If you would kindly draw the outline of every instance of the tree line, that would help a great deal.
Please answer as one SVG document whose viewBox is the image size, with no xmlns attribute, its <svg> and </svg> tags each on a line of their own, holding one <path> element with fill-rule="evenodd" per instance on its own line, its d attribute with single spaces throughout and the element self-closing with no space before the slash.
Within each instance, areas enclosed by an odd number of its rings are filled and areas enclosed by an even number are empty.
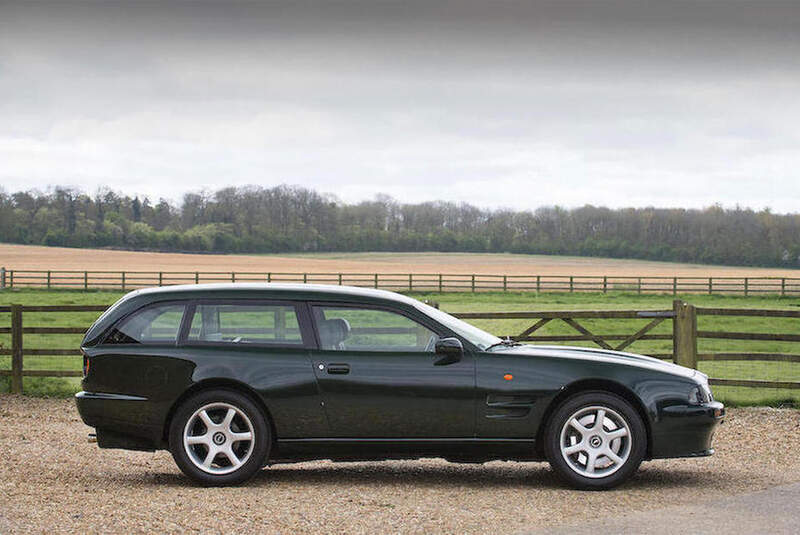
<svg viewBox="0 0 800 535">
<path fill-rule="evenodd" d="M 714 206 L 700 210 L 692 209 L 631 208 L 617 209 L 589 206 L 577 208 L 543 207 L 530 211 L 479 208 L 468 204 L 439 201 L 414 204 L 401 203 L 382 194 L 373 200 L 350 204 L 306 188 L 282 185 L 275 187 L 227 187 L 214 192 L 185 193 L 180 205 L 104 189 L 93 195 L 71 188 L 58 187 L 45 192 L 36 191 L 0 192 L 0 242 L 75 247 L 111 247 L 143 250 L 236 253 L 396 251 L 495 252 L 614 257 L 734 265 L 800 267 L 800 214 L 774 214 L 768 210 L 730 209 Z"/>
</svg>

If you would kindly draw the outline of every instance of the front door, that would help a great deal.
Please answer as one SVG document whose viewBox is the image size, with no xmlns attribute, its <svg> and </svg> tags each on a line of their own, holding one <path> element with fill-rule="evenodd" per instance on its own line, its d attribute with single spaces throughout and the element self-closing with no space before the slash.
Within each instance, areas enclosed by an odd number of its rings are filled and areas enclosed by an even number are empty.
<svg viewBox="0 0 800 535">
<path fill-rule="evenodd" d="M 467 352 L 459 362 L 442 365 L 434 351 L 437 333 L 401 312 L 382 308 L 324 304 L 313 307 L 313 315 L 321 348 L 312 351 L 312 361 L 320 388 L 333 438 L 467 438 L 475 436 L 474 394 L 475 384 L 473 357 Z"/>
</svg>

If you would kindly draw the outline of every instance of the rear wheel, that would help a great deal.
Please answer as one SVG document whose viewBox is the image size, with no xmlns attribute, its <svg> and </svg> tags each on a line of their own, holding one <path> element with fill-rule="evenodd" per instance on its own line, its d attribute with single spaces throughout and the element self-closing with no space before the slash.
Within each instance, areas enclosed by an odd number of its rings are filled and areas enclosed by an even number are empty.
<svg viewBox="0 0 800 535">
<path fill-rule="evenodd" d="M 614 394 L 600 391 L 593 391 L 579 394 L 569 398 L 558 407 L 551 418 L 545 434 L 545 451 L 550 464 L 559 475 L 576 488 L 595 490 L 607 489 L 619 485 L 635 473 L 645 456 L 647 437 L 642 419 L 628 401 Z"/>
<path fill-rule="evenodd" d="M 233 485 L 247 480 L 260 470 L 266 460 L 272 440 L 269 427 L 259 407 L 248 397 L 236 391 L 224 389 L 216 389 L 201 392 L 190 398 L 179 407 L 171 423 L 169 438 L 170 450 L 176 463 L 185 475 L 205 485 Z"/>
</svg>

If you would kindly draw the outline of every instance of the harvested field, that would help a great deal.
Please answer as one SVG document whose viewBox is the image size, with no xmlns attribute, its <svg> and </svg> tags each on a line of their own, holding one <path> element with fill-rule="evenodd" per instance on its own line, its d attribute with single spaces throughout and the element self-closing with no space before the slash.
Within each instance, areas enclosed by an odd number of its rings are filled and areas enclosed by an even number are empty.
<svg viewBox="0 0 800 535">
<path fill-rule="evenodd" d="M 538 275 L 662 276 L 729 277 L 800 277 L 800 270 L 717 266 L 618 259 L 532 255 L 453 253 L 344 253 L 293 255 L 227 255 L 160 253 L 89 249 L 82 249 L 0 244 L 0 266 L 17 270 L 212 271 L 264 272 L 371 273 L 424 273 Z"/>
<path fill-rule="evenodd" d="M 276 466 L 263 471 L 249 484 L 240 488 L 208 489 L 193 486 L 180 474 L 166 451 L 153 454 L 99 449 L 84 440 L 89 429 L 81 423 L 71 400 L 48 400 L 5 395 L 0 397 L 0 444 L 4 450 L 5 466 L 0 484 L 0 533 L 150 532 L 401 533 L 510 533 L 607 518 L 674 505 L 702 503 L 745 492 L 800 481 L 800 411 L 771 409 L 733 409 L 716 437 L 717 455 L 704 459 L 666 460 L 647 462 L 633 480 L 615 491 L 596 493 L 578 492 L 562 487 L 545 464 L 497 462 L 480 465 L 458 465 L 436 460 L 372 463 L 342 463 L 318 462 Z M 612 532 L 614 523 L 605 525 Z"/>
</svg>

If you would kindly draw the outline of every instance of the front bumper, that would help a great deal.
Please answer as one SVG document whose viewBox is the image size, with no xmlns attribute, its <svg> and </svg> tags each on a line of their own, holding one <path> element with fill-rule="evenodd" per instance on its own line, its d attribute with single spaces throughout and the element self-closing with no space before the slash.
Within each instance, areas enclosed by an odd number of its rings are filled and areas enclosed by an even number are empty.
<svg viewBox="0 0 800 535">
<path fill-rule="evenodd" d="M 659 419 L 653 426 L 652 458 L 689 457 L 707 456 L 714 453 L 712 446 L 713 436 L 718 426 L 724 421 L 725 411 L 723 404 L 715 401 L 699 405 L 674 405 L 662 408 L 659 413 Z"/>
</svg>

